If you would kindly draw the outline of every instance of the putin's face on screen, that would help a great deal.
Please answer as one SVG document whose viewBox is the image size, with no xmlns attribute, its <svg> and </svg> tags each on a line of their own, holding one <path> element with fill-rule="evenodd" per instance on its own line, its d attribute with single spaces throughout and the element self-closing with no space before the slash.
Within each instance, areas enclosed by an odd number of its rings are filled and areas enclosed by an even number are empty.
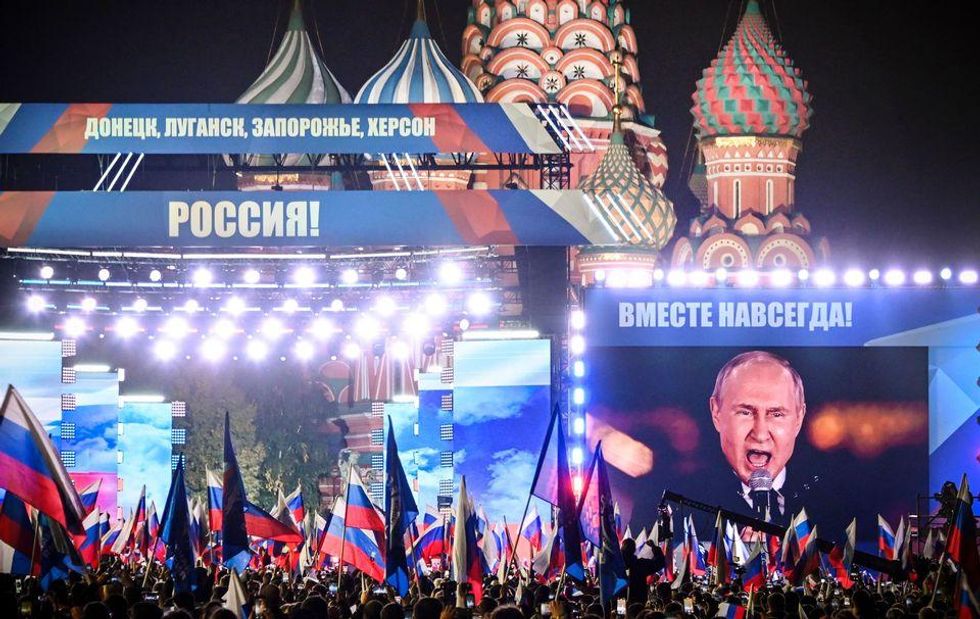
<svg viewBox="0 0 980 619">
<path fill-rule="evenodd" d="M 797 383 L 792 372 L 774 359 L 761 356 L 736 365 L 720 374 L 715 391 L 709 402 L 714 427 L 719 432 L 721 447 L 731 467 L 743 483 L 747 483 L 752 472 L 757 469 L 766 469 L 774 480 L 783 470 L 793 454 L 796 438 L 800 431 L 805 413 L 801 383 Z"/>
</svg>

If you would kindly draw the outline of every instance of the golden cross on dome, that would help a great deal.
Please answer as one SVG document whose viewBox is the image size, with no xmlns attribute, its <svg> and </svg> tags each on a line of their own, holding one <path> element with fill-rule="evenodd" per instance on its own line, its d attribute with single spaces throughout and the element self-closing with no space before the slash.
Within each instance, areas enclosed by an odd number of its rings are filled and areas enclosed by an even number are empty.
<svg viewBox="0 0 980 619">
<path fill-rule="evenodd" d="M 620 82 L 620 75 L 623 62 L 622 52 L 617 49 L 610 54 L 610 58 L 614 72 L 614 80 L 613 84 L 615 100 L 613 111 L 613 133 L 621 132 L 621 124 L 622 109 L 621 98 L 622 90 Z"/>
</svg>

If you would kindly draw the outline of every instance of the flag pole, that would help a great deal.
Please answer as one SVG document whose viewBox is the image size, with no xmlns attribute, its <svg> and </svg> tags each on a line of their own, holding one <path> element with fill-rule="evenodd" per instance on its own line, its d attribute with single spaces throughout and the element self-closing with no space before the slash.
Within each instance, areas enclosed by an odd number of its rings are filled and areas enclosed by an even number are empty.
<svg viewBox="0 0 980 619">
<path fill-rule="evenodd" d="M 350 492 L 349 488 L 352 475 L 352 467 L 356 464 L 349 462 L 347 481 L 347 485 L 345 489 L 345 502 L 344 517 L 342 526 L 342 530 L 340 554 L 338 561 L 338 572 L 337 579 L 338 593 L 341 587 L 341 578 L 343 571 L 343 560 L 345 548 L 346 537 L 348 502 Z"/>
<path fill-rule="evenodd" d="M 38 543 L 40 520 L 40 513 L 35 511 L 35 522 L 31 555 L 30 568 L 29 574 L 33 576 L 35 564 L 35 556 Z"/>
</svg>

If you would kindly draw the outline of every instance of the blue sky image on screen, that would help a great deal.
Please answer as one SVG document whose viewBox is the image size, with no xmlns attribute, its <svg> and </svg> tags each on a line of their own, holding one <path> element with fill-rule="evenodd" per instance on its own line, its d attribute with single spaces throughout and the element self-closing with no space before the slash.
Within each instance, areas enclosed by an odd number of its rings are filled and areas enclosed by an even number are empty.
<svg viewBox="0 0 980 619">
<path fill-rule="evenodd" d="M 122 490 L 118 496 L 118 502 L 125 516 L 137 505 L 142 485 L 146 484 L 147 506 L 153 499 L 160 515 L 165 504 L 171 479 L 171 430 L 172 426 L 171 405 L 167 403 L 145 403 L 127 402 L 119 411 L 119 421 L 123 429 L 118 438 L 118 445 L 123 460 L 118 466 L 118 474 L 122 482 Z"/>
<path fill-rule="evenodd" d="M 464 341 L 455 343 L 453 416 L 455 450 L 454 461 L 456 476 L 465 475 L 469 491 L 477 503 L 482 505 L 491 521 L 500 521 L 504 516 L 511 525 L 517 523 L 522 515 L 549 420 L 551 404 L 550 340 L 519 340 L 515 341 Z M 537 508 L 544 514 L 550 513 L 542 504 Z"/>
<path fill-rule="evenodd" d="M 62 450 L 72 450 L 75 454 L 75 466 L 68 469 L 80 490 L 100 477 L 103 483 L 100 488 L 98 504 L 101 509 L 115 514 L 117 479 L 117 459 L 119 382 L 117 372 L 79 372 L 74 385 L 68 385 L 76 398 L 76 410 L 63 412 L 63 423 L 74 422 L 74 439 L 70 439 L 64 434 L 62 438 Z"/>
<path fill-rule="evenodd" d="M 22 341 L 0 340 L 0 388 L 6 389 L 7 385 L 13 385 L 25 399 L 33 412 L 53 437 L 60 438 L 61 408 L 61 393 L 71 390 L 61 383 L 61 370 L 62 364 L 61 343 L 57 341 Z"/>
</svg>

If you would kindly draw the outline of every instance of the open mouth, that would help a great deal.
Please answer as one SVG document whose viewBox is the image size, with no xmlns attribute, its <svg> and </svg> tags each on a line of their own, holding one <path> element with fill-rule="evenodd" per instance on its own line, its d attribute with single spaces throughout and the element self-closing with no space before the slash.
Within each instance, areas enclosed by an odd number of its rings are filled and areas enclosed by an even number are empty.
<svg viewBox="0 0 980 619">
<path fill-rule="evenodd" d="M 749 450 L 746 455 L 746 459 L 752 467 L 759 468 L 765 467 L 770 461 L 772 457 L 771 452 L 756 450 Z"/>
</svg>

